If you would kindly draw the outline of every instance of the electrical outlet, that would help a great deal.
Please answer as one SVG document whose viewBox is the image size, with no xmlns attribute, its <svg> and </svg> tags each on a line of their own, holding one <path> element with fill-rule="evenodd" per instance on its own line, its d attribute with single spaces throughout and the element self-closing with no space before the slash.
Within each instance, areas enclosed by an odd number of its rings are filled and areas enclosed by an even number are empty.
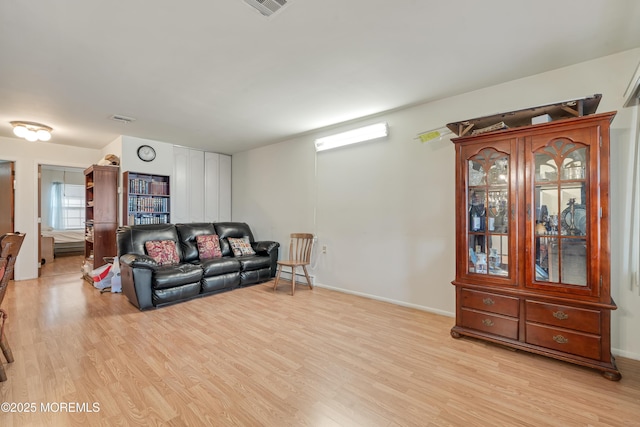
<svg viewBox="0 0 640 427">
<path fill-rule="evenodd" d="M 325 254 L 327 253 L 327 247 L 328 246 L 324 245 L 322 247 L 322 253 Z"/>
</svg>

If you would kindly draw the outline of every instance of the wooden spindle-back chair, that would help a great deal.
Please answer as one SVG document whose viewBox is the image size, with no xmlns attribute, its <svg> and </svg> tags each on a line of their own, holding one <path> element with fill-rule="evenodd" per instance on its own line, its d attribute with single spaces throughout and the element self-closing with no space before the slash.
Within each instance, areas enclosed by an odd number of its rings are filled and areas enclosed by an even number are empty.
<svg viewBox="0 0 640 427">
<path fill-rule="evenodd" d="M 25 234 L 15 233 L 8 233 L 0 236 L 0 307 L 3 301 L 10 279 L 12 280 L 15 263 L 25 236 Z M 5 335 L 5 322 L 8 316 L 4 310 L 0 308 L 0 319 L 1 323 L 0 330 L 0 347 L 8 363 L 12 363 L 14 359 Z M 6 381 L 7 377 L 2 363 L 0 363 L 0 381 Z"/>
<path fill-rule="evenodd" d="M 314 235 L 309 233 L 292 233 L 291 236 L 289 248 L 289 260 L 277 261 L 277 272 L 274 284 L 274 292 L 278 285 L 283 266 L 284 267 L 291 267 L 292 283 L 292 288 L 291 295 L 294 295 L 296 282 L 295 277 L 295 271 L 298 266 L 302 267 L 304 273 L 309 287 L 313 289 L 311 281 L 307 271 L 306 266 L 310 264 L 311 254 L 314 241 Z"/>
</svg>

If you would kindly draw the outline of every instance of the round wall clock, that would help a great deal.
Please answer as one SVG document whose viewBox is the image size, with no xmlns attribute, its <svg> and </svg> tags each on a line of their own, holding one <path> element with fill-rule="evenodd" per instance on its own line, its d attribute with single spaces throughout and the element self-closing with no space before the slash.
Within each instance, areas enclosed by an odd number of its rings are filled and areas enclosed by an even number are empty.
<svg viewBox="0 0 640 427">
<path fill-rule="evenodd" d="M 137 153 L 138 157 L 142 160 L 146 162 L 149 162 L 154 160 L 156 156 L 156 152 L 155 152 L 154 148 L 148 145 L 142 145 L 138 148 Z"/>
</svg>

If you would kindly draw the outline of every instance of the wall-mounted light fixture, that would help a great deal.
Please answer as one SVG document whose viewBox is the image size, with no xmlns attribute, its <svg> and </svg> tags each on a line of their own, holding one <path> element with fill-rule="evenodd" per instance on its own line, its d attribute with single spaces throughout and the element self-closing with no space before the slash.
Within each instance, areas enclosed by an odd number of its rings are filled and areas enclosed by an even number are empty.
<svg viewBox="0 0 640 427">
<path fill-rule="evenodd" d="M 315 142 L 316 151 L 322 151 L 360 142 L 362 142 L 384 137 L 388 135 L 388 124 L 383 122 L 332 135 L 316 139 Z"/>
<path fill-rule="evenodd" d="M 13 121 L 9 123 L 13 126 L 13 131 L 16 136 L 20 137 L 32 142 L 39 140 L 42 141 L 49 141 L 51 138 L 51 133 L 53 129 L 50 127 L 39 123 L 23 121 Z"/>
</svg>

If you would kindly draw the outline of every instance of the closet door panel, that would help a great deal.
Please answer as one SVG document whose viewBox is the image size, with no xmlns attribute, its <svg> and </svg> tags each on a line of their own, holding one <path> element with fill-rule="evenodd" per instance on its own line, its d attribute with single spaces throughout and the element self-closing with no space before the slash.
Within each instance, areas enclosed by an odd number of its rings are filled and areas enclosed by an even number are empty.
<svg viewBox="0 0 640 427">
<path fill-rule="evenodd" d="M 171 185 L 172 196 L 171 201 L 171 209 L 172 217 L 171 219 L 173 223 L 184 223 L 189 222 L 189 150 L 188 148 L 174 146 L 174 167 Z"/>
<path fill-rule="evenodd" d="M 219 205 L 218 201 L 219 197 L 219 161 L 220 155 L 216 153 L 205 152 L 204 195 L 204 204 L 205 202 L 204 213 L 206 222 L 217 222 L 219 217 Z"/>
<path fill-rule="evenodd" d="M 190 177 L 189 188 L 188 190 L 190 195 L 189 200 L 189 222 L 204 222 L 204 152 L 197 150 L 189 150 L 189 173 Z"/>
<path fill-rule="evenodd" d="M 232 198 L 231 194 L 232 186 L 231 180 L 232 180 L 232 160 L 231 156 L 225 155 L 220 155 L 220 160 L 219 165 L 220 169 L 219 176 L 219 221 L 232 221 Z"/>
</svg>

